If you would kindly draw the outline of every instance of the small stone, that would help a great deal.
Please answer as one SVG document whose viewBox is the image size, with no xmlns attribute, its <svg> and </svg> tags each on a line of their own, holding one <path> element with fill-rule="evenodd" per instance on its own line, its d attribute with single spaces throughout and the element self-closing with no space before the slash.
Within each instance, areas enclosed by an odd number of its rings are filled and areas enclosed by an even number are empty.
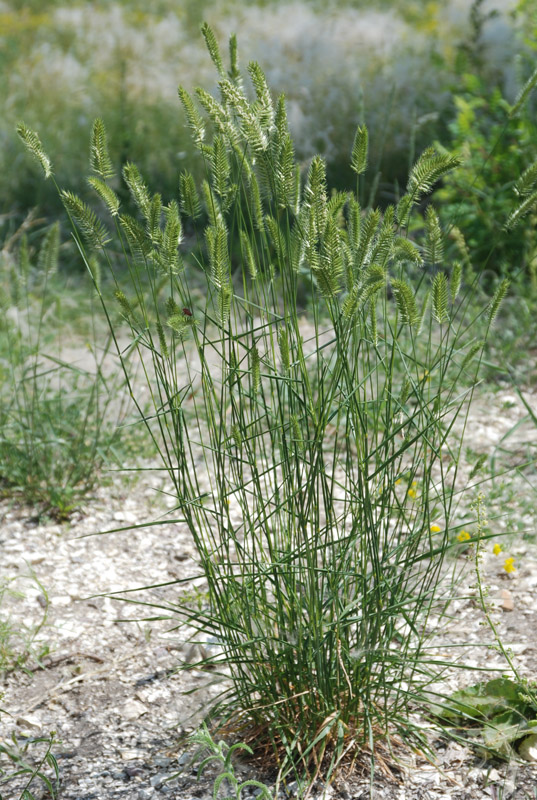
<svg viewBox="0 0 537 800">
<path fill-rule="evenodd" d="M 182 754 L 178 760 L 178 764 L 182 767 L 186 765 L 191 761 L 192 757 L 192 755 L 188 752 L 186 752 Z"/>
<path fill-rule="evenodd" d="M 41 721 L 36 717 L 32 715 L 27 715 L 23 717 L 18 717 L 16 720 L 16 725 L 22 728 L 26 728 L 28 729 L 32 728 L 37 730 L 41 729 L 42 725 Z"/>
<path fill-rule="evenodd" d="M 154 763 L 156 766 L 163 767 L 168 767 L 170 764 L 172 760 L 171 758 L 164 756 L 156 756 L 154 759 Z"/>
<path fill-rule="evenodd" d="M 153 788 L 160 788 L 167 780 L 170 776 L 165 773 L 159 773 L 151 777 L 150 783 Z"/>
<path fill-rule="evenodd" d="M 126 750 L 121 753 L 122 760 L 127 761 L 136 761 L 140 759 L 140 752 L 136 750 Z"/>
<path fill-rule="evenodd" d="M 138 765 L 135 764 L 131 765 L 127 765 L 123 771 L 125 775 L 129 778 L 131 778 L 142 775 L 144 771 L 142 767 Z"/>
<path fill-rule="evenodd" d="M 147 707 L 142 703 L 136 700 L 132 700 L 127 702 L 123 708 L 122 717 L 126 720 L 132 721 L 137 719 L 148 711 Z"/>
<path fill-rule="evenodd" d="M 531 734 L 523 739 L 518 748 L 519 753 L 525 760 L 534 762 L 537 761 L 537 734 Z"/>
<path fill-rule="evenodd" d="M 514 600 L 511 592 L 504 588 L 501 592 L 501 602 L 502 600 L 501 606 L 502 610 L 506 612 L 512 612 L 514 609 Z"/>
</svg>

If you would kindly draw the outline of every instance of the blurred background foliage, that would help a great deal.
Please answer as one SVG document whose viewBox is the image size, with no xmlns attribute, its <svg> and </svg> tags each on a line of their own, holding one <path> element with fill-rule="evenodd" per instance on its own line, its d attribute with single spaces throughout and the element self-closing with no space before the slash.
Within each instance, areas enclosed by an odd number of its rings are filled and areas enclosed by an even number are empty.
<svg viewBox="0 0 537 800">
<path fill-rule="evenodd" d="M 534 67 L 537 24 L 537 0 L 430 0 L 379 0 L 373 5 L 365 0 L 325 2 L 318 0 L 264 0 L 246 5 L 234 0 L 152 0 L 100 0 L 90 3 L 61 0 L 8 0 L 0 3 L 0 65 L 5 78 L 0 87 L 4 115 L 0 121 L 0 212 L 14 229 L 34 206 L 52 220 L 62 213 L 54 186 L 43 180 L 16 140 L 14 128 L 18 118 L 38 130 L 56 168 L 58 182 L 93 202 L 86 185 L 88 134 L 93 118 L 104 117 L 114 158 L 118 165 L 135 160 L 151 188 L 159 187 L 165 200 L 175 196 L 181 169 L 196 170 L 176 86 L 216 88 L 210 60 L 201 44 L 198 25 L 206 18 L 224 45 L 231 32 L 237 32 L 243 61 L 259 60 L 275 92 L 286 91 L 292 133 L 304 166 L 316 151 L 327 159 L 329 185 L 344 189 L 353 186 L 348 156 L 357 124 L 367 123 L 370 133 L 370 165 L 363 199 L 384 206 L 398 197 L 415 156 L 434 140 L 467 155 L 465 165 L 442 187 L 437 198 L 444 206 L 444 217 L 453 217 L 489 270 L 504 271 L 514 262 L 521 270 L 534 249 L 527 233 L 502 238 L 489 257 L 491 225 L 497 230 L 512 208 L 511 184 L 534 156 L 536 102 L 530 101 L 525 116 L 506 132 L 507 108 Z"/>
</svg>

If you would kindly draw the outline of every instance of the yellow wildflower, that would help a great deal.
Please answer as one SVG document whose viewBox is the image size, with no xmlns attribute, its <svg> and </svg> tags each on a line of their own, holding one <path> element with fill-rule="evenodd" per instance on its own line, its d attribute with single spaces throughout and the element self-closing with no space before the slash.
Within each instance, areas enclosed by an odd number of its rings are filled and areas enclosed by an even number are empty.
<svg viewBox="0 0 537 800">
<path fill-rule="evenodd" d="M 465 530 L 462 530 L 456 537 L 459 542 L 463 542 L 467 541 L 471 539 L 471 536 L 469 532 Z"/>
<path fill-rule="evenodd" d="M 395 485 L 400 485 L 402 481 L 402 480 L 403 479 L 399 478 L 395 481 Z"/>
<path fill-rule="evenodd" d="M 510 557 L 506 559 L 505 558 L 504 567 L 504 568 L 507 573 L 511 573 L 516 571 L 516 567 L 514 565 L 514 557 Z"/>
<path fill-rule="evenodd" d="M 437 533 L 441 531 L 442 530 L 441 526 L 437 525 L 438 524 L 433 524 L 432 526 L 431 524 L 430 531 L 433 533 Z"/>
<path fill-rule="evenodd" d="M 412 488 L 409 488 L 407 492 L 408 496 L 413 499 L 416 498 L 417 494 L 416 490 Z"/>
<path fill-rule="evenodd" d="M 495 544 L 493 548 L 493 551 L 494 555 L 498 556 L 502 551 L 501 545 L 497 544 Z"/>
</svg>

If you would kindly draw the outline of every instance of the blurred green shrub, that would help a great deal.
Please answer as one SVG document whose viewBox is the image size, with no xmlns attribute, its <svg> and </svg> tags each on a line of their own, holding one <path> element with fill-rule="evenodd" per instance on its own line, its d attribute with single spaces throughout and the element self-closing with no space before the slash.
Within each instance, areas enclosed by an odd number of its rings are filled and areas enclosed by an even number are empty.
<svg viewBox="0 0 537 800">
<path fill-rule="evenodd" d="M 508 118 L 511 107 L 498 87 L 490 91 L 476 75 L 464 74 L 463 79 L 464 91 L 454 98 L 458 114 L 449 126 L 452 135 L 451 148 L 460 152 L 463 158 L 463 165 L 447 177 L 435 196 L 444 222 L 454 224 L 461 229 L 473 254 L 474 266 L 480 271 L 489 270 L 496 274 L 504 272 L 514 275 L 521 271 L 533 273 L 535 279 L 537 237 L 533 225 L 520 226 L 507 230 L 505 226 L 514 207 L 514 185 L 527 168 L 537 159 L 537 120 L 530 103 L 520 115 Z"/>
<path fill-rule="evenodd" d="M 305 0 L 293 3 L 269 1 L 243 5 L 234 0 L 177 3 L 165 0 L 150 4 L 104 0 L 90 4 L 10 0 L 0 18 L 4 46 L 0 53 L 0 67 L 8 79 L 0 87 L 0 99 L 5 112 L 0 123 L 0 168 L 4 177 L 0 189 L 0 209 L 21 214 L 37 204 L 55 217 L 59 209 L 57 196 L 48 184 L 39 179 L 23 157 L 12 132 L 20 115 L 33 127 L 38 127 L 48 151 L 62 153 L 60 182 L 84 196 L 85 148 L 80 144 L 93 117 L 102 115 L 116 149 L 111 155 L 119 168 L 127 161 L 138 163 L 150 185 L 158 185 L 165 199 L 175 196 L 180 171 L 196 162 L 175 97 L 179 82 L 190 90 L 195 84 L 214 85 L 208 58 L 192 45 L 201 16 L 209 18 L 220 40 L 240 29 L 243 60 L 259 59 L 268 65 L 267 76 L 275 93 L 286 90 L 290 125 L 301 162 L 320 152 L 326 158 L 330 184 L 346 189 L 353 184 L 346 157 L 357 124 L 366 121 L 371 134 L 372 175 L 382 169 L 379 199 L 383 205 L 393 199 L 393 182 L 404 184 L 413 153 L 408 152 L 413 129 L 417 128 L 415 152 L 419 152 L 435 135 L 441 137 L 451 104 L 449 89 L 457 43 L 468 26 L 468 7 L 455 0 L 446 3 L 386 2 L 375 4 Z M 490 22 L 483 45 L 484 70 L 501 60 L 509 64 L 514 33 L 512 21 L 504 15 Z M 431 111 L 441 112 L 438 120 L 428 115 Z"/>
</svg>

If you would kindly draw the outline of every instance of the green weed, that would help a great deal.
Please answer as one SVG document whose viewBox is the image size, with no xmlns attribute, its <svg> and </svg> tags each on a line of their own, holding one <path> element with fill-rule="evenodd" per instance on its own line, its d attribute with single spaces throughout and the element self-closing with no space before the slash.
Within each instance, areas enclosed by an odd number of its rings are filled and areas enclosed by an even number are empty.
<svg viewBox="0 0 537 800">
<path fill-rule="evenodd" d="M 81 339 L 81 347 L 74 357 L 69 352 L 70 346 L 76 346 L 76 336 L 67 336 L 72 315 L 81 311 L 78 299 L 65 285 L 65 278 L 59 271 L 60 230 L 57 223 L 48 230 L 36 252 L 26 237 L 32 222 L 31 218 L 5 242 L 0 263 L 0 289 L 2 305 L 0 363 L 0 493 L 17 494 L 27 502 L 39 505 L 45 510 L 63 519 L 92 490 L 103 464 L 113 458 L 118 436 L 114 420 L 123 417 L 122 403 L 115 398 L 119 385 L 113 373 L 107 372 L 105 364 L 109 358 L 110 338 L 100 347 L 95 327 L 89 321 L 89 333 Z M 84 302 L 91 321 L 91 303 Z"/>
</svg>

